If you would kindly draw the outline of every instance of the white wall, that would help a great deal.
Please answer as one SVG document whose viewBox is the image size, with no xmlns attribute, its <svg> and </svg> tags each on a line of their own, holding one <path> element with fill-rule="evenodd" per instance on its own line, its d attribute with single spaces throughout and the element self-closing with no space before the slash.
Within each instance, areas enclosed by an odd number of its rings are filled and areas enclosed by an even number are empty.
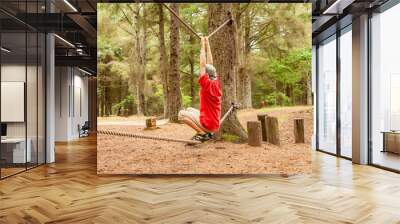
<svg viewBox="0 0 400 224">
<path fill-rule="evenodd" d="M 1 66 L 1 81 L 12 81 L 25 82 L 26 68 L 24 63 L 24 65 L 12 64 L 5 64 Z M 25 122 L 7 122 L 7 136 L 10 137 L 25 137 Z M 0 108 L 3 110 L 7 110 L 7 108 Z"/>
<path fill-rule="evenodd" d="M 55 114 L 54 112 L 55 118 L 55 141 L 68 141 L 69 124 L 68 126 L 69 108 L 69 103 L 68 105 L 69 98 L 68 94 L 69 90 L 68 90 L 70 82 L 70 77 L 68 74 L 69 69 L 66 67 L 56 67 L 55 70 Z"/>
<path fill-rule="evenodd" d="M 55 98 L 55 129 L 56 127 L 55 138 L 56 141 L 68 141 L 79 138 L 78 125 L 83 125 L 88 119 L 88 78 L 81 72 L 78 69 L 70 67 L 56 67 L 56 80 L 55 87 L 56 85 Z"/>
</svg>

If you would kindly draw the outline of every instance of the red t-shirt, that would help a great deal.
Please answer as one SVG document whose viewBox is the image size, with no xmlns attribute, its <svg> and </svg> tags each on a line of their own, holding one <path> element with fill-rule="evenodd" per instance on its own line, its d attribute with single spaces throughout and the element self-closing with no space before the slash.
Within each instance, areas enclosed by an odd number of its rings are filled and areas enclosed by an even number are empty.
<svg viewBox="0 0 400 224">
<path fill-rule="evenodd" d="M 203 127 L 212 132 L 218 131 L 220 125 L 221 107 L 221 98 L 222 94 L 221 85 L 219 79 L 214 80 L 210 80 L 207 74 L 202 74 L 199 79 L 199 83 L 201 88 L 200 93 L 200 122 Z"/>
</svg>

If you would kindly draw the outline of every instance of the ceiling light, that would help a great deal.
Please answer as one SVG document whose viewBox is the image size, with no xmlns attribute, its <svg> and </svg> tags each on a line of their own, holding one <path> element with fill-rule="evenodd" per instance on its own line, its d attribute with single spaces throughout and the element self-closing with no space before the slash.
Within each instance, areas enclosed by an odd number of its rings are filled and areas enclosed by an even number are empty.
<svg viewBox="0 0 400 224">
<path fill-rule="evenodd" d="M 78 12 L 78 11 L 68 0 L 64 0 L 64 3 L 68 5 L 74 12 Z"/>
<path fill-rule="evenodd" d="M 83 55 L 83 50 L 79 48 L 77 48 L 76 51 L 78 55 Z"/>
<path fill-rule="evenodd" d="M 58 39 L 62 41 L 66 44 L 73 48 L 75 48 L 75 45 L 74 45 L 70 42 L 60 36 L 56 34 L 53 35 L 58 38 Z"/>
<path fill-rule="evenodd" d="M 12 51 L 6 48 L 2 47 L 0 48 L 2 52 L 3 51 L 7 53 L 10 53 Z"/>
</svg>

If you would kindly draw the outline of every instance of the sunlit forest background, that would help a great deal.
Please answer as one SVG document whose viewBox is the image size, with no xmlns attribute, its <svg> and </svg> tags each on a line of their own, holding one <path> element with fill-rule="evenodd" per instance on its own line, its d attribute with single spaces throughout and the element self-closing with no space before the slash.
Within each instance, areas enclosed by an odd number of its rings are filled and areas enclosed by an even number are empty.
<svg viewBox="0 0 400 224">
<path fill-rule="evenodd" d="M 134 115 L 169 116 L 167 101 L 170 99 L 169 103 L 179 103 L 178 107 L 198 107 L 199 101 L 198 90 L 200 41 L 180 24 L 178 30 L 171 19 L 172 14 L 160 4 L 152 3 L 133 3 L 129 4 L 98 4 L 98 90 L 99 116 L 127 116 Z M 311 4 L 286 4 L 234 3 L 232 11 L 236 26 L 235 32 L 237 43 L 234 47 L 238 55 L 235 64 L 236 83 L 232 83 L 236 91 L 236 101 L 246 108 L 255 108 L 277 106 L 308 105 L 312 104 L 311 84 Z M 208 28 L 211 15 L 208 4 L 195 4 L 183 3 L 174 5 L 180 17 L 202 36 L 212 32 Z M 174 94 L 180 95 L 169 99 L 167 88 L 178 87 Z M 210 38 L 211 45 L 216 43 Z"/>
</svg>

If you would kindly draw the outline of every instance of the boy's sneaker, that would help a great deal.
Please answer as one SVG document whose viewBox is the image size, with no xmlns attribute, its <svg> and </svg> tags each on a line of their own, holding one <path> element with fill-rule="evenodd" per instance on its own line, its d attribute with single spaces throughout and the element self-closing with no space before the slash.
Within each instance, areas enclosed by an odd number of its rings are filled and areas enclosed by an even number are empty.
<svg viewBox="0 0 400 224">
<path fill-rule="evenodd" d="M 204 142 L 209 140 L 212 139 L 213 135 L 212 133 L 207 133 L 205 134 L 197 134 L 191 138 L 193 139 L 191 140 L 194 140 Z"/>
<path fill-rule="evenodd" d="M 200 134 L 195 134 L 191 139 L 191 140 L 200 141 L 200 140 L 202 137 L 202 135 Z"/>
</svg>

